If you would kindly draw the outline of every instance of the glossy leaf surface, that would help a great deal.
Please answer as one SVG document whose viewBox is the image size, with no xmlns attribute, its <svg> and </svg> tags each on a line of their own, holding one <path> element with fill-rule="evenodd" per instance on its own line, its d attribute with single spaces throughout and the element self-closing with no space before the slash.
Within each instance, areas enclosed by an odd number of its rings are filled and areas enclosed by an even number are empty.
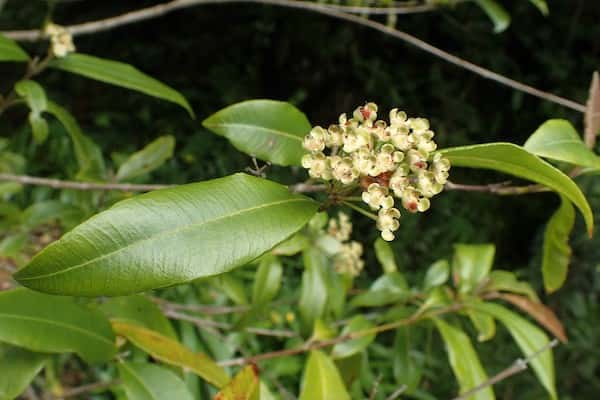
<svg viewBox="0 0 600 400">
<path fill-rule="evenodd" d="M 123 383 L 128 400 L 163 400 L 167 399 L 188 400 L 194 400 L 184 382 L 174 373 L 170 370 L 154 364 L 142 363 L 125 362 L 119 364 L 118 368 L 121 379 Z"/>
</svg>

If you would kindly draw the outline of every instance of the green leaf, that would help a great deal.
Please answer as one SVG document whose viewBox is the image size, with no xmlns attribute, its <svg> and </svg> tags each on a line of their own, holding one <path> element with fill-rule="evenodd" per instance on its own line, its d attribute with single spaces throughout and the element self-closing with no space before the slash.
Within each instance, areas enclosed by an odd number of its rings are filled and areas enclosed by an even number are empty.
<svg viewBox="0 0 600 400">
<path fill-rule="evenodd" d="M 350 397 L 339 373 L 334 363 L 329 356 L 318 350 L 314 350 L 310 352 L 303 379 L 299 400 L 350 400 Z"/>
<path fill-rule="evenodd" d="M 545 16 L 546 16 L 550 13 L 549 12 L 548 6 L 545 0 L 528 0 Z"/>
<path fill-rule="evenodd" d="M 549 344 L 548 338 L 543 331 L 522 317 L 500 305 L 492 303 L 485 303 L 479 302 L 468 306 L 477 310 L 488 313 L 501 322 L 508 330 L 526 357 L 530 356 Z M 549 349 L 530 360 L 530 364 L 539 380 L 546 389 L 553 399 L 557 398 L 555 386 L 555 378 L 552 349 Z"/>
<path fill-rule="evenodd" d="M 61 225 L 70 228 L 82 220 L 85 216 L 83 210 L 76 206 L 55 200 L 48 200 L 35 203 L 23 211 L 23 225 L 29 229 L 32 229 L 44 224 L 54 221 L 59 221 Z"/>
<path fill-rule="evenodd" d="M 87 296 L 131 294 L 149 289 L 169 286 L 208 276 L 218 275 L 250 262 L 300 229 L 315 214 L 318 204 L 307 197 L 291 194 L 286 187 L 270 181 L 242 174 L 237 174 L 229 177 L 151 192 L 118 203 L 75 228 L 34 257 L 30 263 L 15 274 L 15 278 L 24 285 L 48 293 Z"/>
<path fill-rule="evenodd" d="M 492 316 L 486 313 L 481 312 L 473 309 L 467 309 L 466 312 L 468 316 L 478 333 L 477 339 L 481 342 L 489 340 L 495 336 L 496 328 L 495 321 Z M 481 301 L 476 298 L 470 301 L 474 301 L 478 302 Z"/>
<path fill-rule="evenodd" d="M 539 299 L 536 293 L 528 283 L 519 281 L 514 273 L 510 271 L 500 270 L 493 270 L 489 276 L 489 281 L 486 287 L 486 291 L 505 291 L 515 293 L 523 294 L 535 301 L 539 302 Z"/>
<path fill-rule="evenodd" d="M 117 334 L 126 338 L 138 347 L 160 361 L 183 368 L 188 371 L 192 371 L 216 387 L 221 388 L 229 382 L 229 378 L 223 368 L 217 365 L 216 363 L 203 353 L 195 353 L 190 350 L 177 341 L 160 334 L 156 332 L 137 325 L 121 321 L 112 321 L 112 327 Z"/>
<path fill-rule="evenodd" d="M 117 297 L 108 299 L 99 306 L 99 310 L 107 316 L 112 321 L 124 322 L 137 325 L 159 333 L 171 339 L 177 339 L 177 336 L 170 322 L 164 315 L 158 306 L 143 295 L 132 295 L 134 296 Z"/>
<path fill-rule="evenodd" d="M 411 332 L 414 337 L 415 328 L 408 327 L 402 327 L 397 329 L 393 349 L 393 374 L 397 385 L 406 385 L 406 394 L 413 394 L 418 388 L 423 372 L 423 363 L 412 354 L 414 347 L 414 339 L 411 341 Z"/>
<path fill-rule="evenodd" d="M 458 167 L 481 168 L 499 171 L 539 183 L 565 196 L 577 206 L 583 215 L 589 233 L 593 232 L 593 214 L 585 197 L 577 185 L 566 175 L 538 157 L 530 153 L 519 146 L 509 143 L 491 143 L 445 149 L 440 152 L 449 159 L 453 166 Z"/>
<path fill-rule="evenodd" d="M 594 168 L 600 168 L 600 158 L 587 148 L 583 141 L 575 129 L 569 121 L 560 119 L 553 119 L 545 122 L 532 134 L 523 146 L 525 150 L 542 157 L 565 162 L 579 166 Z"/>
<path fill-rule="evenodd" d="M 15 83 L 15 92 L 25 100 L 31 110 L 28 117 L 33 133 L 34 138 L 37 143 L 42 143 L 47 139 L 48 133 L 48 126 L 42 114 L 47 108 L 48 103 L 44 89 L 36 82 L 31 80 L 23 80 Z"/>
<path fill-rule="evenodd" d="M 265 161 L 284 166 L 301 164 L 301 159 L 304 153 L 302 143 L 304 136 L 308 134 L 311 129 L 311 124 L 303 113 L 291 104 L 279 101 L 267 100 L 251 100 L 235 104 L 223 109 L 212 115 L 203 121 L 203 126 L 215 133 L 228 139 L 236 149 Z"/>
<path fill-rule="evenodd" d="M 337 359 L 349 357 L 362 351 L 375 339 L 375 334 L 373 333 L 354 339 L 338 343 L 333 347 L 331 355 L 332 359 Z M 362 315 L 357 315 L 351 319 L 347 326 L 344 327 L 341 334 L 342 336 L 361 331 L 367 330 L 373 328 L 373 324 Z"/>
<path fill-rule="evenodd" d="M 404 276 L 400 273 L 396 271 L 379 277 L 371 286 L 367 292 L 359 294 L 352 299 L 350 303 L 351 307 L 377 307 L 406 300 L 410 293 L 408 285 Z"/>
<path fill-rule="evenodd" d="M 434 287 L 442 285 L 447 281 L 449 277 L 450 269 L 449 264 L 447 260 L 439 260 L 431 265 L 428 269 L 425 276 L 424 283 L 424 289 L 428 290 Z"/>
<path fill-rule="evenodd" d="M 234 276 L 233 271 L 229 273 L 225 273 L 218 276 L 211 280 L 214 284 L 232 300 L 235 304 L 240 305 L 246 305 L 249 303 L 248 296 L 246 292 L 246 287 L 243 281 L 239 277 Z"/>
<path fill-rule="evenodd" d="M 452 266 L 454 278 L 460 289 L 461 293 L 469 293 L 476 289 L 484 280 L 488 275 L 492 268 L 495 252 L 495 246 L 491 244 L 476 245 L 456 244 Z"/>
<path fill-rule="evenodd" d="M 542 270 L 544 285 L 547 292 L 553 292 L 559 289 L 564 283 L 567 277 L 568 267 L 571 254 L 571 249 L 569 245 L 569 237 L 574 225 L 575 219 L 575 212 L 573 207 L 570 202 L 561 196 L 561 204 L 558 210 L 553 214 L 548 223 L 544 234 Z"/>
<path fill-rule="evenodd" d="M 297 233 L 290 238 L 280 244 L 273 249 L 271 253 L 275 255 L 287 256 L 291 256 L 296 254 L 304 250 L 310 246 L 310 241 L 305 235 L 301 233 Z"/>
<path fill-rule="evenodd" d="M 24 349 L 3 344 L 0 343 L 0 400 L 11 400 L 17 398 L 29 385 L 42 368 L 48 356 L 44 354 L 34 353 Z"/>
<path fill-rule="evenodd" d="M 386 274 L 394 272 L 398 270 L 392 249 L 389 243 L 378 237 L 374 244 L 375 253 L 378 260 L 383 269 Z"/>
<path fill-rule="evenodd" d="M 325 255 L 320 251 L 314 248 L 309 248 L 303 253 L 303 257 L 305 268 L 302 277 L 302 281 L 301 292 L 299 302 L 299 311 L 304 331 L 307 332 L 313 328 L 315 321 L 323 315 L 327 301 L 327 289 L 324 270 L 327 262 Z"/>
<path fill-rule="evenodd" d="M 5 342 L 34 351 L 53 353 L 74 352 L 90 363 L 106 361 L 112 358 L 115 354 L 114 335 L 108 321 L 101 313 L 80 305 L 72 298 L 46 295 L 21 288 L 12 290 L 0 293 L 0 341 Z"/>
<path fill-rule="evenodd" d="M 256 273 L 254 282 L 252 300 L 255 305 L 261 305 L 269 303 L 277 294 L 280 288 L 283 271 L 283 268 L 278 258 L 273 256 L 266 256 L 261 262 Z"/>
<path fill-rule="evenodd" d="M 236 374 L 230 382 L 214 397 L 214 400 L 259 400 L 261 391 L 258 373 L 258 368 L 254 365 L 249 365 Z"/>
<path fill-rule="evenodd" d="M 173 136 L 167 135 L 158 138 L 146 146 L 141 150 L 133 154 L 120 166 L 116 177 L 118 181 L 123 181 L 131 179 L 140 175 L 148 173 L 163 165 L 166 161 L 172 157 L 175 144 L 175 140 Z"/>
<path fill-rule="evenodd" d="M 48 103 L 47 112 L 51 114 L 60 121 L 65 128 L 73 143 L 75 154 L 79 167 L 79 172 L 76 179 L 82 180 L 103 181 L 106 175 L 106 170 L 104 160 L 100 148 L 88 137 L 84 135 L 74 117 L 65 109 L 50 101 Z"/>
<path fill-rule="evenodd" d="M 484 382 L 488 379 L 487 375 L 471 342 L 467 335 L 458 328 L 451 325 L 438 318 L 432 318 L 445 343 L 449 361 L 460 387 L 460 393 L 463 393 L 475 387 Z M 469 398 L 469 400 L 486 400 L 495 398 L 491 387 L 487 387 L 479 391 Z"/>
<path fill-rule="evenodd" d="M 474 0 L 479 6 L 487 15 L 491 19 L 494 24 L 494 32 L 499 33 L 505 30 L 510 24 L 511 20 L 510 16 L 504 7 L 497 2 L 493 0 Z"/>
<path fill-rule="evenodd" d="M 145 74 L 129 64 L 78 53 L 71 53 L 65 57 L 54 59 L 48 66 L 86 77 L 91 79 L 137 91 L 151 96 L 175 103 L 186 109 L 191 116 L 194 116 L 193 110 L 187 101 L 179 92 L 155 79 Z"/>
<path fill-rule="evenodd" d="M 139 363 L 123 362 L 118 365 L 119 373 L 125 389 L 128 400 L 163 400 L 167 399 L 188 400 L 194 400 L 184 382 L 173 372 L 165 368 L 153 364 L 143 363 Z"/>
<path fill-rule="evenodd" d="M 16 42 L 0 34 L 0 61 L 13 61 L 20 62 L 29 60 L 29 57 L 25 51 L 18 46 Z"/>
</svg>

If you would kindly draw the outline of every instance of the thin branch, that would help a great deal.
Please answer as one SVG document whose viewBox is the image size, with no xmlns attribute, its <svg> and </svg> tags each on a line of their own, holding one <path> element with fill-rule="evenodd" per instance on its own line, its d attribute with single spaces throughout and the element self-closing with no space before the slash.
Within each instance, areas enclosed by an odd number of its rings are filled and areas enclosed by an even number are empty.
<svg viewBox="0 0 600 400">
<path fill-rule="evenodd" d="M 391 395 L 387 397 L 386 400 L 395 400 L 401 396 L 408 388 L 408 386 L 404 384 L 403 384 L 396 390 L 390 394 Z"/>
<path fill-rule="evenodd" d="M 4 173 L 0 173 L 0 181 L 7 181 L 20 183 L 26 185 L 30 185 L 45 186 L 57 189 L 91 190 L 112 190 L 133 192 L 140 191 L 149 191 L 171 187 L 175 185 L 149 184 L 105 183 L 68 181 L 55 179 L 43 178 L 25 175 L 19 175 Z"/>
<path fill-rule="evenodd" d="M 149 297 L 150 300 L 160 305 L 162 309 L 175 311 L 179 310 L 202 313 L 202 314 L 213 315 L 236 313 L 248 311 L 251 307 L 246 305 L 234 306 L 202 305 L 204 304 L 185 304 L 173 303 L 157 297 Z"/>
<path fill-rule="evenodd" d="M 531 354 L 524 359 L 518 359 L 510 366 L 481 384 L 471 389 L 457 397 L 453 400 L 467 400 L 476 393 L 505 379 L 521 372 L 527 369 L 529 363 L 547 351 L 558 345 L 558 339 L 553 339 L 543 347 Z"/>
<path fill-rule="evenodd" d="M 92 392 L 100 390 L 104 390 L 121 383 L 118 379 L 113 381 L 103 382 L 98 382 L 67 389 L 63 390 L 59 398 L 64 398 L 73 397 Z"/>
<path fill-rule="evenodd" d="M 176 10 L 197 5 L 237 3 L 257 3 L 306 10 L 318 13 L 364 26 L 399 39 L 432 55 L 464 69 L 468 70 L 482 77 L 531 95 L 583 113 L 585 109 L 584 105 L 576 102 L 538 89 L 479 66 L 438 48 L 405 32 L 389 27 L 384 24 L 334 9 L 327 5 L 305 1 L 289 0 L 172 0 L 172 1 L 109 18 L 66 27 L 72 35 L 80 35 L 109 30 L 125 25 L 161 16 Z M 6 36 L 16 40 L 29 41 L 35 41 L 44 38 L 39 30 L 1 32 Z"/>
</svg>

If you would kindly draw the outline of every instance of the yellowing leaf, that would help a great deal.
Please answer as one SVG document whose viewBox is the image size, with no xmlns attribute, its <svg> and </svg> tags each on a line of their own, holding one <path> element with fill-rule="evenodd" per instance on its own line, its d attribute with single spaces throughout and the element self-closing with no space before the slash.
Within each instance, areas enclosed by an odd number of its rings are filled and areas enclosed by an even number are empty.
<svg viewBox="0 0 600 400">
<path fill-rule="evenodd" d="M 240 371 L 214 398 L 214 400 L 259 400 L 260 396 L 260 385 L 258 369 L 255 365 L 249 365 Z"/>
</svg>

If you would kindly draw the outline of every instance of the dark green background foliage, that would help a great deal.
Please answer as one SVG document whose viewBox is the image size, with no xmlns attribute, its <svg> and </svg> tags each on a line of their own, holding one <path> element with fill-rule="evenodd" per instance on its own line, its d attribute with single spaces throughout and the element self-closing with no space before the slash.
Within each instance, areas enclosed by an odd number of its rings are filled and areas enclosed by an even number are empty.
<svg viewBox="0 0 600 400">
<path fill-rule="evenodd" d="M 327 125 L 365 101 L 376 101 L 384 111 L 396 106 L 410 114 L 430 117 L 440 147 L 505 140 L 521 144 L 541 123 L 550 118 L 566 118 L 582 130 L 582 114 L 517 92 L 444 62 L 399 41 L 367 29 L 311 13 L 273 7 L 237 4 L 189 8 L 160 18 L 106 32 L 75 38 L 78 51 L 129 63 L 181 91 L 190 102 L 199 119 L 191 120 L 182 108 L 135 93 L 52 71 L 39 78 L 52 98 L 72 111 L 87 133 L 102 146 L 104 154 L 119 160 L 119 153 L 131 153 L 160 135 L 173 134 L 178 142 L 174 158 L 154 174 L 137 179 L 141 182 L 180 183 L 220 177 L 249 167 L 250 158 L 236 151 L 227 141 L 206 131 L 198 122 L 222 107 L 245 99 L 268 98 L 290 101 L 306 113 L 312 123 Z M 502 34 L 492 34 L 492 25 L 479 8 L 466 4 L 438 12 L 399 17 L 397 27 L 463 58 L 544 90 L 584 103 L 592 71 L 600 66 L 600 3 L 596 0 L 563 0 L 550 2 L 550 16 L 545 18 L 525 0 L 504 1 L 513 18 L 510 28 Z M 540 263 L 544 223 L 559 204 L 555 194 L 504 197 L 448 191 L 435 199 L 426 215 L 404 217 L 394 245 L 398 260 L 413 282 L 420 281 L 428 264 L 437 259 L 450 256 L 454 242 L 475 243 L 491 242 L 497 245 L 496 268 L 516 270 L 537 288 L 541 287 Z M 566 287 L 544 300 L 559 313 L 571 341 L 556 350 L 557 382 L 563 399 L 594 399 L 600 391 L 600 248 L 597 237 L 589 241 L 579 216 L 572 239 L 573 257 Z M 16 108 L 0 119 L 0 135 L 20 138 L 15 146 L 28 154 L 27 174 L 62 177 L 59 172 L 73 164 L 69 141 L 65 134 L 55 134 L 42 146 L 31 145 L 28 128 L 22 123 L 26 112 Z M 71 24 L 106 17 L 159 2 L 155 1 L 90 1 L 60 2 L 53 13 L 56 23 Z M 38 28 L 45 18 L 47 2 L 9 0 L 0 16 L 1 29 Z M 430 333 L 423 338 L 431 343 L 420 348 L 438 349 L 428 370 L 434 383 L 429 389 L 442 399 L 457 391 L 438 338 Z M 511 363 L 519 354 L 504 331 L 494 341 L 476 345 L 488 372 L 492 375 Z M 525 373 L 497 385 L 498 398 L 533 399 L 543 394 L 532 373 Z M 453 170 L 452 181 L 465 183 L 490 182 L 503 177 L 471 170 Z M 305 177 L 301 170 L 274 167 L 268 170 L 269 177 L 284 182 L 296 182 Z M 593 209 L 600 210 L 600 185 L 597 178 L 580 179 Z M 355 238 L 371 244 L 377 235 L 370 222 L 355 217 Z M 4 93 L 20 73 L 11 65 L 0 66 L 0 88 Z M 374 276 L 380 275 L 373 254 L 367 254 L 367 271 Z M 49 195 L 40 189 L 23 194 L 23 203 Z M 43 53 L 45 43 L 26 44 L 28 51 Z M 56 123 L 51 130 L 60 132 L 62 128 Z M 373 279 L 363 276 L 365 287 Z"/>
</svg>

